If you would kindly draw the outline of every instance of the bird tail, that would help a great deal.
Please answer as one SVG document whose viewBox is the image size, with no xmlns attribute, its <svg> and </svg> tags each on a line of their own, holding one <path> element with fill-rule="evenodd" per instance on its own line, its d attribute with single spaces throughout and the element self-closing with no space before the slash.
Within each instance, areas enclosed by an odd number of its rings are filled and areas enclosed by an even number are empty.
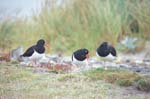
<svg viewBox="0 0 150 99">
<path fill-rule="evenodd" d="M 112 46 L 110 46 L 110 52 L 112 55 L 117 57 L 117 53 L 114 47 Z"/>
</svg>

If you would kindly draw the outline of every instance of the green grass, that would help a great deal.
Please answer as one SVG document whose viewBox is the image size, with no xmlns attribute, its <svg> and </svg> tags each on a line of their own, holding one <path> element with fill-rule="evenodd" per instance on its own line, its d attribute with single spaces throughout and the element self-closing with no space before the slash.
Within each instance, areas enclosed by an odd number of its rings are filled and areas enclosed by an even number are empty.
<svg viewBox="0 0 150 99">
<path fill-rule="evenodd" d="M 119 97 L 123 97 L 121 99 L 141 99 L 138 94 L 133 94 L 127 98 L 126 97 L 126 95 L 122 96 L 124 92 L 119 86 L 116 86 L 117 82 L 115 81 L 122 81 L 124 82 L 119 82 L 119 85 L 127 86 L 126 85 L 124 81 L 125 81 L 125 79 L 132 82 L 133 81 L 139 81 L 138 75 L 124 70 L 113 69 L 106 71 L 99 69 L 89 71 L 82 73 L 68 73 L 64 74 L 46 73 L 34 72 L 36 69 L 8 63 L 2 64 L 4 63 L 0 64 L 0 98 L 5 99 L 34 99 L 54 99 L 58 98 L 63 99 L 61 98 L 82 99 L 94 98 L 103 99 L 107 99 L 116 98 L 120 99 Z M 147 99 L 145 95 L 141 93 L 142 97 L 143 98 Z M 114 77 L 114 81 L 112 77 Z"/>
<path fill-rule="evenodd" d="M 117 69 L 110 69 L 106 71 L 106 70 L 99 68 L 98 69 L 94 69 L 84 73 L 84 75 L 88 77 L 92 80 L 99 80 L 97 79 L 101 80 L 105 80 L 107 82 L 115 84 L 122 86 L 130 86 L 136 81 L 141 78 L 140 75 L 137 74 L 127 70 Z"/>
<path fill-rule="evenodd" d="M 143 91 L 150 92 L 150 76 L 145 76 L 143 77 L 137 81 L 137 87 L 138 89 Z"/>
<path fill-rule="evenodd" d="M 107 70 L 107 71 L 101 68 L 97 68 L 99 69 L 95 69 L 82 73 L 91 80 L 94 81 L 99 80 L 103 80 L 109 83 L 115 84 L 121 86 L 126 87 L 130 86 L 134 86 L 139 90 L 143 91 L 150 92 L 150 77 L 149 75 L 145 75 L 145 76 L 135 73 L 131 71 L 120 69 L 113 69 L 115 68 L 111 69 Z"/>
<path fill-rule="evenodd" d="M 131 20 L 133 19 L 128 16 L 132 16 L 139 21 L 140 27 L 140 33 L 136 34 L 137 37 L 144 39 L 149 39 L 149 21 L 149 0 L 142 1 L 142 3 L 138 0 L 133 2 L 128 0 L 127 1 L 121 0 L 69 0 L 64 0 L 61 6 L 58 6 L 56 2 L 53 2 L 53 0 L 50 0 L 45 2 L 39 15 L 35 15 L 29 19 L 23 18 L 14 19 L 12 18 L 0 22 L 0 47 L 7 50 L 18 47 L 20 45 L 24 45 L 25 49 L 32 44 L 34 44 L 39 38 L 43 38 L 50 44 L 51 48 L 46 51 L 51 52 L 56 52 L 61 51 L 69 54 L 76 49 L 84 47 L 88 48 L 91 52 L 91 54 L 95 54 L 95 50 L 99 43 L 103 41 L 108 41 L 114 45 L 117 45 L 118 39 L 127 34 L 129 35 L 132 34 L 129 29 L 129 25 Z M 137 4 L 137 6 L 133 5 Z"/>
<path fill-rule="evenodd" d="M 107 90 L 111 85 L 105 83 L 101 81 L 92 82 L 85 79 L 85 77 L 81 75 L 71 74 L 58 74 L 48 73 L 50 74 L 44 73 L 33 73 L 33 70 L 30 68 L 19 67 L 14 65 L 2 64 L 0 66 L 0 77 L 1 75 L 0 82 L 0 97 L 6 97 L 3 99 L 13 98 L 18 99 L 23 98 L 38 99 L 45 98 L 43 99 L 56 98 L 67 98 L 67 97 L 79 98 L 100 97 L 100 98 L 106 96 Z M 102 84 L 103 85 L 98 85 L 98 84 Z"/>
</svg>

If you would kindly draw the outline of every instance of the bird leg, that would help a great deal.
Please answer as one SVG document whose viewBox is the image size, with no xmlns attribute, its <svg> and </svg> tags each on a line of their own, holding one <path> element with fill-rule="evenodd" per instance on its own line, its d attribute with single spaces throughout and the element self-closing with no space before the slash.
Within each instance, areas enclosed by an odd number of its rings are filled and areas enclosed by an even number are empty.
<svg viewBox="0 0 150 99">
<path fill-rule="evenodd" d="M 72 63 L 72 69 L 71 67 L 72 71 L 76 72 L 80 69 L 79 68 L 76 64 Z"/>
<path fill-rule="evenodd" d="M 36 67 L 36 60 L 34 60 L 34 63 Z"/>
<path fill-rule="evenodd" d="M 36 60 L 33 60 L 32 62 L 32 66 L 35 67 L 36 67 L 37 63 Z"/>
<path fill-rule="evenodd" d="M 104 69 L 107 70 L 109 68 L 107 68 L 105 60 L 104 59 L 103 66 L 104 64 Z"/>
<path fill-rule="evenodd" d="M 87 61 L 86 59 L 86 68 L 89 69 L 90 68 L 89 63 L 88 59 Z"/>
</svg>

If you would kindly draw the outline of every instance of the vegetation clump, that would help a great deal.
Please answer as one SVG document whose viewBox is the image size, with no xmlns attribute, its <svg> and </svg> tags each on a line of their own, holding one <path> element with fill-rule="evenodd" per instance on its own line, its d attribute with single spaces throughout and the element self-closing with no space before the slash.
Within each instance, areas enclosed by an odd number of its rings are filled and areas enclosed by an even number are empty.
<svg viewBox="0 0 150 99">
<path fill-rule="evenodd" d="M 110 69 L 106 71 L 106 70 L 99 68 L 98 69 L 94 69 L 84 73 L 84 75 L 88 77 L 92 80 L 103 80 L 110 83 L 117 84 L 121 86 L 129 86 L 133 85 L 133 83 L 139 79 L 140 79 L 140 75 L 138 75 L 138 74 L 127 70 L 117 69 Z"/>
<path fill-rule="evenodd" d="M 146 76 L 142 78 L 137 81 L 137 86 L 136 86 L 138 90 L 149 92 L 150 92 L 150 76 Z"/>
</svg>

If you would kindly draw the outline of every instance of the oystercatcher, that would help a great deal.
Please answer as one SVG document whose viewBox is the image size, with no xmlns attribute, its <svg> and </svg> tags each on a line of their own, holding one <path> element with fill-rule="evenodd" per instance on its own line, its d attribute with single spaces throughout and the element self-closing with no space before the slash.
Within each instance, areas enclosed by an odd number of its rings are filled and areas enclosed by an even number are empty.
<svg viewBox="0 0 150 99">
<path fill-rule="evenodd" d="M 37 44 L 30 47 L 24 52 L 25 53 L 20 56 L 23 57 L 30 59 L 28 60 L 30 61 L 34 61 L 35 65 L 36 65 L 37 62 L 44 57 L 45 57 L 45 47 L 44 46 L 46 45 L 44 40 L 42 39 L 41 39 L 37 41 Z"/>
<path fill-rule="evenodd" d="M 115 59 L 117 56 L 117 54 L 115 48 L 111 45 L 108 44 L 108 42 L 104 42 L 101 44 L 100 45 L 97 49 L 96 51 L 96 55 L 100 57 L 104 60 L 105 70 L 107 70 L 107 68 L 105 64 L 106 59 L 107 60 L 111 61 Z"/>
<path fill-rule="evenodd" d="M 80 65 L 82 67 L 84 65 L 88 66 L 88 65 L 89 51 L 87 49 L 84 48 L 80 49 L 79 49 L 74 52 L 73 51 L 72 58 L 72 62 L 76 65 Z"/>
</svg>

